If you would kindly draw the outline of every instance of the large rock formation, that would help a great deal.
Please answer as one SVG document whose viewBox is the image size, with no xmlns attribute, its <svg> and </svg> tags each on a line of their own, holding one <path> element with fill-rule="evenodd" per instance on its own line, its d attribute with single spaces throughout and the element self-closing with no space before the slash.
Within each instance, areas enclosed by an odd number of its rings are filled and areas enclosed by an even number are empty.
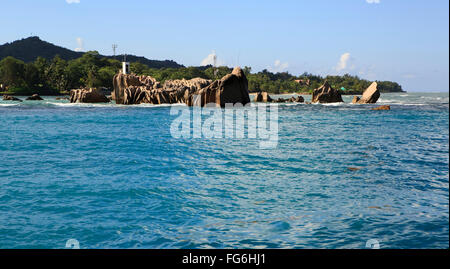
<svg viewBox="0 0 450 269">
<path fill-rule="evenodd" d="M 352 102 L 352 103 L 365 104 L 371 104 L 376 103 L 380 96 L 380 93 L 378 89 L 377 88 L 377 82 L 373 82 L 363 93 L 362 97 L 360 98 L 355 96 Z"/>
<path fill-rule="evenodd" d="M 41 98 L 38 94 L 34 94 L 31 96 L 26 98 L 26 100 L 43 100 L 43 98 Z"/>
<path fill-rule="evenodd" d="M 127 104 L 131 102 L 137 98 L 126 100 L 124 98 L 126 88 L 145 86 L 145 90 L 146 89 L 155 89 L 161 87 L 160 83 L 153 78 L 149 76 L 137 76 L 133 74 L 126 74 L 126 75 L 120 72 L 113 77 L 113 83 L 114 89 L 112 93 L 112 99 L 116 101 L 117 104 Z M 136 91 L 131 91 L 134 92 Z"/>
<path fill-rule="evenodd" d="M 194 92 L 203 88 L 206 87 L 212 83 L 212 80 L 205 79 L 201 78 L 194 78 L 190 80 L 183 79 L 179 80 L 168 80 L 163 84 L 163 88 L 167 90 L 175 90 L 181 92 L 185 92 L 183 91 L 189 90 L 189 92 Z"/>
<path fill-rule="evenodd" d="M 112 99 L 118 104 L 139 104 L 143 103 L 158 104 L 184 103 L 188 100 L 189 95 L 198 90 L 211 84 L 211 80 L 196 78 L 189 80 L 184 79 L 180 80 L 168 80 L 163 85 L 150 76 L 137 76 L 133 74 L 129 74 L 125 75 L 121 73 L 115 75 L 113 79 L 114 89 L 112 93 Z"/>
<path fill-rule="evenodd" d="M 176 90 L 166 90 L 162 88 L 152 89 L 147 86 L 132 86 L 124 89 L 123 105 L 124 104 L 128 105 L 133 104 L 139 104 L 143 103 L 156 104 L 165 104 L 180 103 L 185 100 L 185 92 L 180 92 Z M 117 100 L 116 98 L 116 103 L 118 103 Z M 188 90 L 185 91 L 188 93 Z"/>
<path fill-rule="evenodd" d="M 11 96 L 7 95 L 3 95 L 3 100 L 6 101 L 15 101 L 22 102 L 22 100 L 18 98 Z"/>
<path fill-rule="evenodd" d="M 75 89 L 70 91 L 70 102 L 73 103 L 107 103 L 111 101 L 100 91 L 101 90 L 91 88 L 89 89 Z"/>
<path fill-rule="evenodd" d="M 328 103 L 343 102 L 342 96 L 341 95 L 338 90 L 332 88 L 328 81 L 325 81 L 325 82 L 322 86 L 317 89 L 314 90 L 312 96 L 312 103 L 318 103 L 316 102 L 323 103 Z"/>
<path fill-rule="evenodd" d="M 187 105 L 192 106 L 204 106 L 210 103 L 214 103 L 218 106 L 223 107 L 227 104 L 233 104 L 240 103 L 244 105 L 250 102 L 250 99 L 248 89 L 248 81 L 244 73 L 240 67 L 233 68 L 232 74 L 228 74 L 221 79 L 213 82 L 213 83 L 206 87 L 197 91 L 190 95 L 187 101 Z"/>
<path fill-rule="evenodd" d="M 203 106 L 208 103 L 214 103 L 219 106 L 223 106 L 227 103 L 241 103 L 245 104 L 250 102 L 248 91 L 248 82 L 243 72 L 240 68 L 235 68 L 232 73 L 227 75 L 223 78 L 214 82 L 201 78 L 196 78 L 189 80 L 168 80 L 162 85 L 152 77 L 148 76 L 125 75 L 121 73 L 115 75 L 113 80 L 114 88 L 112 95 L 117 104 L 139 104 L 143 103 L 160 104 L 184 103 L 188 105 L 199 105 Z"/>
<path fill-rule="evenodd" d="M 272 99 L 267 92 L 258 92 L 255 97 L 254 102 L 270 102 L 274 101 Z"/>
</svg>

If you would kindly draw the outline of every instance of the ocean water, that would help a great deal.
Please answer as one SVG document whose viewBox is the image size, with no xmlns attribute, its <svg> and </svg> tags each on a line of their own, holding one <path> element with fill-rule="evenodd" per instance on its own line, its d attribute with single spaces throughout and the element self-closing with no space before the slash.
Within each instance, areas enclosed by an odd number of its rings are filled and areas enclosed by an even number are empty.
<svg viewBox="0 0 450 269">
<path fill-rule="evenodd" d="M 82 248 L 365 248 L 367 240 L 376 239 L 382 248 L 449 248 L 449 98 L 448 93 L 397 93 L 382 95 L 378 104 L 391 104 L 391 111 L 372 111 L 373 105 L 350 105 L 351 96 L 344 97 L 347 104 L 328 105 L 282 104 L 278 107 L 279 142 L 276 148 L 260 149 L 258 139 L 218 139 L 172 138 L 170 126 L 176 116 L 170 115 L 171 106 L 94 104 L 71 104 L 46 96 L 44 101 L 0 102 L 0 248 L 65 248 L 67 239 L 76 239 Z"/>
</svg>

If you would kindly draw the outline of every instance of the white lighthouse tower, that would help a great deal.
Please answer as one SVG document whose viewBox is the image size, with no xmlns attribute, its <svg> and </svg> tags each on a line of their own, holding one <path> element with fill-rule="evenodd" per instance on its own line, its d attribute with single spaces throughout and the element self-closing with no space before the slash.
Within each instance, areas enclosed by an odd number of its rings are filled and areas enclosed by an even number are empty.
<svg viewBox="0 0 450 269">
<path fill-rule="evenodd" d="M 130 72 L 130 63 L 126 61 L 126 55 L 124 55 L 124 58 L 122 64 L 122 73 L 125 74 L 129 74 Z"/>
</svg>

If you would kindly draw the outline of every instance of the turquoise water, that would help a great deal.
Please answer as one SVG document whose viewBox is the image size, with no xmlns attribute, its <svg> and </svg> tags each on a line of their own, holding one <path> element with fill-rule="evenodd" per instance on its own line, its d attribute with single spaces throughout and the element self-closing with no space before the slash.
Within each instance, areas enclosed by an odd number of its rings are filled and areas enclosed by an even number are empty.
<svg viewBox="0 0 450 269">
<path fill-rule="evenodd" d="M 279 105 L 279 143 L 275 149 L 260 149 L 256 139 L 174 139 L 169 132 L 172 119 L 169 106 L 138 105 L 134 106 L 71 104 L 46 96 L 44 101 L 28 101 L 21 103 L 0 101 L 0 248 L 64 248 L 68 239 L 78 239 L 81 248 L 365 248 L 366 240 L 377 239 L 382 248 L 449 248 L 449 114 L 448 93 L 399 93 L 382 95 L 379 104 L 391 104 L 391 111 L 371 111 L 372 105 Z M 346 96 L 344 101 L 349 102 L 352 96 Z M 349 167 L 360 168 L 353 172 Z"/>
</svg>

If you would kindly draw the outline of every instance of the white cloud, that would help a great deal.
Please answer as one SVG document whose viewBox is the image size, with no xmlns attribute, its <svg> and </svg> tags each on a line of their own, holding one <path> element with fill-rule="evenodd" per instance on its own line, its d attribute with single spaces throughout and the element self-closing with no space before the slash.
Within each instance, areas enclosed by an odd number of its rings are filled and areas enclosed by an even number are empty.
<svg viewBox="0 0 450 269">
<path fill-rule="evenodd" d="M 75 48 L 75 51 L 79 52 L 84 50 L 83 41 L 83 39 L 79 37 L 77 39 L 76 37 L 77 46 L 79 47 Z"/>
<path fill-rule="evenodd" d="M 380 2 L 380 0 L 366 0 L 367 3 L 372 4 L 379 4 Z"/>
<path fill-rule="evenodd" d="M 279 60 L 275 60 L 274 65 L 269 67 L 268 66 L 268 70 L 274 73 L 280 72 L 284 72 L 289 67 L 289 63 L 287 62 L 283 63 Z"/>
<path fill-rule="evenodd" d="M 216 65 L 219 66 L 221 66 L 225 64 L 225 62 L 218 58 L 215 51 L 211 51 L 213 52 L 210 54 L 205 58 L 201 61 L 201 66 L 212 65 L 214 65 L 214 61 L 216 61 Z"/>
<path fill-rule="evenodd" d="M 350 58 L 350 53 L 347 52 L 347 53 L 342 54 L 338 63 L 336 67 L 336 71 L 341 71 L 347 69 L 349 67 L 349 63 L 351 56 Z"/>
<path fill-rule="evenodd" d="M 80 2 L 80 0 L 67 0 L 65 1 L 69 4 L 76 3 L 74 4 L 79 4 Z"/>
</svg>

